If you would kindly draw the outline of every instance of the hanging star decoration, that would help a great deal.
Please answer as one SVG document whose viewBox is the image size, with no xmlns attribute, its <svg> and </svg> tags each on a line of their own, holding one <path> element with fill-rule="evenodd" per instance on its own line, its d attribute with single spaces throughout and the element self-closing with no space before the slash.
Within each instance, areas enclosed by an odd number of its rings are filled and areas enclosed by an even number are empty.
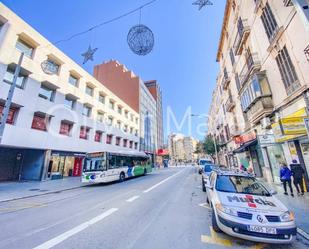
<svg viewBox="0 0 309 249">
<path fill-rule="evenodd" d="M 98 48 L 96 48 L 92 49 L 90 45 L 89 45 L 88 49 L 85 53 L 81 54 L 84 58 L 83 63 L 84 64 L 88 62 L 89 60 L 93 61 L 93 56 L 95 52 L 96 52 Z"/>
<path fill-rule="evenodd" d="M 198 10 L 201 10 L 203 8 L 207 5 L 213 5 L 213 3 L 211 1 L 207 0 L 198 0 L 194 2 L 193 1 L 192 5 L 197 5 L 199 6 Z"/>
</svg>

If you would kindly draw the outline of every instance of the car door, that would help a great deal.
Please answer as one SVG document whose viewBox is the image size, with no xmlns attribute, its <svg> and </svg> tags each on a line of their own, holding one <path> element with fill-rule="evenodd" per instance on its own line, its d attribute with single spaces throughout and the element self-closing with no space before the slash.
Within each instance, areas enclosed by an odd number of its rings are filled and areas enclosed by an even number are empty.
<svg viewBox="0 0 309 249">
<path fill-rule="evenodd" d="M 207 189 L 207 197 L 210 202 L 211 202 L 214 192 L 215 188 L 215 184 L 216 174 L 215 172 L 212 172 L 209 178 L 209 181 L 207 185 L 210 187 L 208 188 Z"/>
</svg>

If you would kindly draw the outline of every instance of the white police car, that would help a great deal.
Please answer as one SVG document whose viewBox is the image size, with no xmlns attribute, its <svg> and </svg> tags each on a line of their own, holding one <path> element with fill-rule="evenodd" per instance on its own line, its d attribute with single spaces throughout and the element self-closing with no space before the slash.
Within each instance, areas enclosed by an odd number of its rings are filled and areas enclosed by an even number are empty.
<svg viewBox="0 0 309 249">
<path fill-rule="evenodd" d="M 258 181 L 253 176 L 246 173 L 227 171 L 213 171 L 206 186 L 207 188 L 207 201 L 210 205 L 212 209 L 212 223 L 213 229 L 217 232 L 224 232 L 232 236 L 252 241 L 270 243 L 290 243 L 295 239 L 296 233 L 296 227 L 294 219 L 294 214 L 290 211 L 274 196 L 275 192 L 271 193 Z"/>
</svg>

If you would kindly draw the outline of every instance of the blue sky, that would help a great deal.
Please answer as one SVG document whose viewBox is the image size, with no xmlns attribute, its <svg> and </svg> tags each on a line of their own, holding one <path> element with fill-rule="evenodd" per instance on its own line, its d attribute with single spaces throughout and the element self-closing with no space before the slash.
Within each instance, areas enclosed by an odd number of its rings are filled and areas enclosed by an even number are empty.
<svg viewBox="0 0 309 249">
<path fill-rule="evenodd" d="M 142 23 L 151 28 L 155 36 L 155 46 L 153 52 L 145 57 L 137 56 L 130 51 L 126 42 L 126 36 L 131 26 L 137 24 L 139 20 L 139 12 L 67 42 L 56 45 L 78 63 L 82 63 L 81 54 L 87 49 L 89 44 L 94 47 L 99 47 L 92 62 L 87 63 L 84 68 L 91 73 L 94 65 L 112 59 L 118 60 L 132 70 L 144 80 L 156 79 L 160 83 L 163 93 L 164 119 L 164 125 L 167 129 L 167 123 L 166 110 L 169 105 L 179 124 L 190 105 L 193 113 L 207 114 L 218 69 L 218 65 L 215 60 L 223 17 L 225 0 L 212 0 L 214 6 L 208 6 L 199 12 L 196 6 L 192 5 L 193 0 L 156 0 L 158 1 L 142 10 Z M 73 34 L 84 30 L 96 24 L 122 14 L 143 4 L 149 0 L 115 0 L 111 1 L 93 0 L 58 0 L 48 1 L 26 0 L 3 0 L 4 3 L 44 36 L 52 42 L 65 38 Z M 201 138 L 195 128 L 201 123 L 205 123 L 205 118 L 197 118 L 192 119 L 192 131 L 190 131 L 189 123 L 185 122 L 180 132 L 176 130 L 176 126 L 172 124 L 170 130 Z"/>
</svg>

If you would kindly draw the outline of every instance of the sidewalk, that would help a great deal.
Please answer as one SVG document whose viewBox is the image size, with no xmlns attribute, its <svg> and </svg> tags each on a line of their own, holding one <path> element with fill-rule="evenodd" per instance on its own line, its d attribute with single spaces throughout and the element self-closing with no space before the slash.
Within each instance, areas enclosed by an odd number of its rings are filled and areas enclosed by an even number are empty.
<svg viewBox="0 0 309 249">
<path fill-rule="evenodd" d="M 78 188 L 88 184 L 82 184 L 79 177 L 69 177 L 64 179 L 44 181 L 38 181 L 6 182 L 0 183 L 0 202 L 10 201 L 13 200 L 20 199 L 33 196 L 43 195 L 60 191 L 68 190 Z"/>
<path fill-rule="evenodd" d="M 305 193 L 305 196 L 297 196 L 297 192 L 295 188 L 293 188 L 294 193 L 294 197 L 290 196 L 290 192 L 288 191 L 289 195 L 288 196 L 284 195 L 283 187 L 281 185 L 273 184 L 271 185 L 266 183 L 265 185 L 266 185 L 273 189 L 277 191 L 279 193 L 275 196 L 292 211 L 295 213 L 295 217 L 297 226 L 299 228 L 309 235 L 309 216 L 308 218 L 309 212 L 309 193 Z"/>
</svg>

